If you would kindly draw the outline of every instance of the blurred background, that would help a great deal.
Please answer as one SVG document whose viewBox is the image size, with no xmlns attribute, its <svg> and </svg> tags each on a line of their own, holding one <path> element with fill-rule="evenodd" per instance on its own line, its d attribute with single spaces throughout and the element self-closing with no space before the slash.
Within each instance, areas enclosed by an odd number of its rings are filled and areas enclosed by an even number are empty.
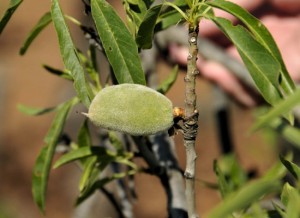
<svg viewBox="0 0 300 218">
<path fill-rule="evenodd" d="M 32 169 L 36 158 L 43 144 L 43 139 L 50 125 L 53 114 L 31 117 L 21 113 L 17 110 L 18 103 L 34 107 L 47 107 L 56 105 L 73 95 L 72 84 L 48 73 L 42 68 L 42 64 L 47 64 L 56 68 L 63 68 L 55 32 L 51 24 L 41 33 L 31 46 L 25 56 L 19 56 L 19 51 L 25 38 L 40 17 L 46 12 L 50 10 L 50 1 L 31 0 L 23 2 L 16 12 L 0 37 L 0 181 L 0 218 L 34 218 L 43 217 L 34 204 L 31 195 L 31 179 Z M 266 170 L 273 163 L 275 155 L 273 144 L 266 136 L 259 133 L 251 135 L 246 134 L 253 120 L 253 111 L 241 108 L 230 102 L 230 126 L 233 136 L 234 149 L 242 167 L 248 170 L 256 170 L 259 175 Z M 221 152 L 214 113 L 214 107 L 216 103 L 212 85 L 199 78 L 197 86 L 198 104 L 200 115 L 199 120 L 199 132 L 197 144 L 197 179 L 209 182 L 215 182 L 213 170 L 213 160 L 218 158 Z M 75 200 L 78 193 L 79 171 L 75 165 L 67 165 L 51 172 L 46 203 L 46 218 L 64 218 L 73 217 Z M 166 217 L 166 201 L 165 194 L 157 178 L 149 175 L 140 174 L 135 177 L 138 200 L 134 204 L 134 209 L 137 217 L 150 218 Z M 218 203 L 220 199 L 219 195 L 216 191 L 197 183 L 197 207 L 200 214 L 204 213 Z M 176 106 L 184 107 L 183 80 L 184 74 L 182 71 L 176 83 L 167 95 Z M 83 18 L 84 7 L 81 1 L 62 0 L 61 5 L 64 12 L 79 19 Z M 101 195 L 95 207 L 94 217 L 116 217 L 110 203 Z M 181 135 L 175 136 L 177 152 L 180 164 L 183 169 L 185 164 L 184 150 Z M 73 113 L 67 126 L 67 131 L 75 133 L 78 129 L 78 120 L 82 119 L 81 113 Z M 162 58 L 158 65 L 159 79 L 164 80 L 173 67 L 165 63 Z M 85 43 L 80 30 L 70 24 L 71 31 L 75 42 L 80 45 Z M 2 0 L 0 4 L 0 17 L 8 6 L 9 0 Z M 122 14 L 120 5 L 114 4 Z"/>
</svg>

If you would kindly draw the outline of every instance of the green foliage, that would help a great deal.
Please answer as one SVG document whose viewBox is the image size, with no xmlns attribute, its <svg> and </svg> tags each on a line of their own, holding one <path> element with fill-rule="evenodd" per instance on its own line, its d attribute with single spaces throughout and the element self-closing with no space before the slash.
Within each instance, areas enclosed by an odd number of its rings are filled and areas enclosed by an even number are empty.
<svg viewBox="0 0 300 218">
<path fill-rule="evenodd" d="M 0 20 L 0 36 L 8 22 L 14 13 L 15 11 L 23 1 L 24 0 L 10 0 L 9 6 Z"/>
<path fill-rule="evenodd" d="M 61 104 L 57 110 L 56 115 L 48 132 L 44 140 L 45 144 L 40 153 L 37 159 L 33 170 L 32 183 L 32 191 L 34 200 L 42 212 L 45 212 L 45 200 L 46 192 L 48 181 L 51 165 L 57 143 L 60 136 L 62 132 L 67 116 L 71 108 L 78 102 L 78 98 L 74 98 L 62 104 Z"/>
<path fill-rule="evenodd" d="M 29 34 L 26 39 L 21 49 L 20 50 L 20 54 L 23 55 L 25 54 L 28 48 L 32 42 L 44 28 L 50 24 L 52 20 L 51 18 L 51 14 L 52 13 L 48 12 L 42 16 L 36 25 Z"/>
<path fill-rule="evenodd" d="M 61 54 L 66 68 L 72 76 L 74 81 L 74 86 L 79 98 L 86 107 L 89 107 L 91 101 L 90 96 L 88 85 L 86 81 L 85 74 L 81 63 L 78 57 L 78 55 L 67 26 L 65 22 L 63 14 L 59 5 L 58 0 L 53 0 L 52 3 L 51 14 L 52 18 L 58 38 Z"/>
<path fill-rule="evenodd" d="M 54 164 L 54 169 L 75 161 L 83 171 L 79 183 L 79 195 L 75 204 L 79 204 L 108 183 L 138 172 L 138 168 L 133 162 L 134 154 L 124 149 L 125 143 L 114 130 L 134 135 L 147 135 L 167 130 L 173 125 L 172 104 L 164 95 L 177 80 L 178 66 L 174 68 L 167 79 L 160 84 L 156 91 L 146 87 L 146 81 L 139 55 L 139 50 L 151 48 L 155 34 L 173 25 L 185 22 L 196 29 L 201 18 L 212 20 L 217 26 L 234 44 L 261 94 L 270 106 L 254 125 L 253 130 L 265 127 L 272 128 L 300 148 L 300 130 L 290 125 L 284 118 L 293 121 L 292 116 L 287 116 L 300 102 L 300 94 L 289 75 L 277 46 L 269 31 L 259 20 L 234 3 L 222 0 L 203 1 L 189 0 L 178 0 L 156 4 L 151 0 L 124 0 L 123 4 L 126 12 L 127 24 L 123 21 L 108 2 L 104 0 L 91 0 L 91 14 L 97 30 L 91 36 L 99 45 L 90 44 L 87 53 L 79 51 L 74 43 L 65 18 L 74 22 L 82 29 L 82 24 L 73 18 L 66 16 L 60 7 L 59 0 L 52 0 L 51 13 L 46 13 L 31 30 L 19 52 L 24 55 L 34 40 L 52 21 L 57 35 L 61 54 L 65 67 L 64 71 L 44 64 L 48 72 L 73 82 L 76 93 L 75 97 L 55 107 L 43 108 L 35 108 L 19 105 L 19 110 L 30 115 L 40 115 L 54 111 L 56 115 L 45 138 L 45 144 L 36 161 L 33 172 L 32 189 L 34 200 L 42 212 L 45 212 L 46 189 L 56 146 L 63 131 L 69 111 L 80 102 L 89 110 L 88 116 L 93 123 L 105 129 L 105 136 L 100 136 L 101 145 L 92 143 L 88 118 L 82 123 L 76 139 L 72 141 L 68 152 L 60 157 Z M 263 177 L 251 181 L 234 156 L 228 155 L 214 162 L 214 171 L 217 177 L 217 185 L 223 199 L 208 215 L 209 218 L 240 217 L 293 218 L 299 217 L 300 213 L 299 207 L 300 203 L 299 186 L 300 169 L 292 161 L 292 155 L 279 159 Z M 111 67 L 111 73 L 106 81 L 100 81 L 101 71 L 98 66 L 97 48 L 101 47 Z M 22 0 L 11 0 L 9 6 L 0 21 L 0 34 Z M 274 203 L 273 210 L 268 211 L 259 204 L 272 194 L 280 194 L 282 205 Z M 240 21 L 242 25 L 233 25 L 229 20 L 213 15 L 216 8 L 232 14 Z M 114 173 L 110 176 L 98 177 L 108 167 L 115 163 L 126 166 L 126 170 Z M 280 180 L 288 173 L 294 177 L 295 185 L 285 183 L 282 188 Z M 109 80 L 121 84 L 105 88 L 109 84 Z"/>
<path fill-rule="evenodd" d="M 207 4 L 212 6 L 223 10 L 230 13 L 236 17 L 246 25 L 254 36 L 257 41 L 262 44 L 263 48 L 264 46 L 280 64 L 281 68 L 280 69 L 282 78 L 280 82 L 282 87 L 286 94 L 291 94 L 295 88 L 295 86 L 286 68 L 277 45 L 272 36 L 268 30 L 264 25 L 264 24 L 244 9 L 238 5 L 228 1 L 218 0 L 207 2 Z"/>
<path fill-rule="evenodd" d="M 18 106 L 18 110 L 25 114 L 35 116 L 39 115 L 43 115 L 45 114 L 53 111 L 56 110 L 56 107 L 42 108 L 35 108 L 24 106 L 26 105 L 19 104 Z"/>
<path fill-rule="evenodd" d="M 132 36 L 123 22 L 110 5 L 104 0 L 91 0 L 92 13 L 97 29 L 108 59 L 114 71 L 114 73 L 117 79 L 118 83 L 135 83 L 144 85 L 146 84 L 144 74 L 142 69 L 140 60 L 138 54 L 138 50 L 135 42 Z"/>
<path fill-rule="evenodd" d="M 223 18 L 216 17 L 213 20 L 230 39 L 236 47 L 248 70 L 261 93 L 267 102 L 271 104 L 271 105 L 275 105 L 282 97 L 279 86 L 279 76 L 280 66 L 276 59 L 274 59 L 272 55 L 261 44 L 255 40 L 247 30 L 241 26 L 233 26 L 230 21 Z"/>
</svg>

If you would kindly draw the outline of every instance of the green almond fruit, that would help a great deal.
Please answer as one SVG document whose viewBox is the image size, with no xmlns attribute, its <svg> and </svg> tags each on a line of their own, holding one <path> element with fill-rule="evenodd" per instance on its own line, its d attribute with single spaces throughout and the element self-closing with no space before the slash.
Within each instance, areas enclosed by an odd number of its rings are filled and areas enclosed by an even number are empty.
<svg viewBox="0 0 300 218">
<path fill-rule="evenodd" d="M 173 108 L 172 103 L 168 98 L 156 91 L 143 85 L 133 84 L 121 84 L 104 88 L 96 95 L 91 104 L 87 115 L 86 116 L 97 126 L 112 130 L 124 132 L 135 136 L 142 135 L 150 135 L 169 129 L 173 124 L 173 114 L 172 112 Z"/>
</svg>

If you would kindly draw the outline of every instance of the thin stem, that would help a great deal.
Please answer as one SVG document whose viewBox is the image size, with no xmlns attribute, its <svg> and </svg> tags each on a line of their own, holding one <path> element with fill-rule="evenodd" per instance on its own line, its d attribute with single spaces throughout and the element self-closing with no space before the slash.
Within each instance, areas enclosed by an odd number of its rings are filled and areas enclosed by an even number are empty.
<svg viewBox="0 0 300 218">
<path fill-rule="evenodd" d="M 186 151 L 186 169 L 184 174 L 186 182 L 186 197 L 187 201 L 188 213 L 189 218 L 194 218 L 198 217 L 196 212 L 195 189 L 195 164 L 197 156 L 195 149 L 195 143 L 197 132 L 198 124 L 197 126 L 198 118 L 198 113 L 196 109 L 196 99 L 195 86 L 196 76 L 199 72 L 196 66 L 197 56 L 198 50 L 197 45 L 198 29 L 198 25 L 189 24 L 189 36 L 188 40 L 189 44 L 189 54 L 187 58 L 187 74 L 185 77 L 185 86 L 186 84 L 185 93 L 185 110 L 184 131 L 184 144 Z"/>
</svg>

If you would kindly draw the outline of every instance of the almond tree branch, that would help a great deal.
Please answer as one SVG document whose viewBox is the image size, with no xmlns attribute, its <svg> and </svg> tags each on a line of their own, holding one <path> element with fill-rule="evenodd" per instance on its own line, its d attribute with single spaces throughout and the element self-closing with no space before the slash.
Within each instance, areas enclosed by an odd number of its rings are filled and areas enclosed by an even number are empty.
<svg viewBox="0 0 300 218">
<path fill-rule="evenodd" d="M 194 218 L 198 217 L 196 212 L 195 191 L 195 166 L 197 156 L 195 149 L 195 142 L 197 133 L 198 123 L 198 113 L 196 109 L 196 94 L 195 92 L 196 76 L 199 72 L 196 65 L 198 50 L 197 44 L 198 34 L 198 26 L 189 25 L 189 32 L 188 43 L 189 53 L 187 59 L 187 73 L 185 77 L 185 116 L 183 132 L 184 140 L 184 144 L 186 151 L 186 169 L 184 174 L 186 182 L 186 194 L 188 213 L 189 218 Z"/>
</svg>

